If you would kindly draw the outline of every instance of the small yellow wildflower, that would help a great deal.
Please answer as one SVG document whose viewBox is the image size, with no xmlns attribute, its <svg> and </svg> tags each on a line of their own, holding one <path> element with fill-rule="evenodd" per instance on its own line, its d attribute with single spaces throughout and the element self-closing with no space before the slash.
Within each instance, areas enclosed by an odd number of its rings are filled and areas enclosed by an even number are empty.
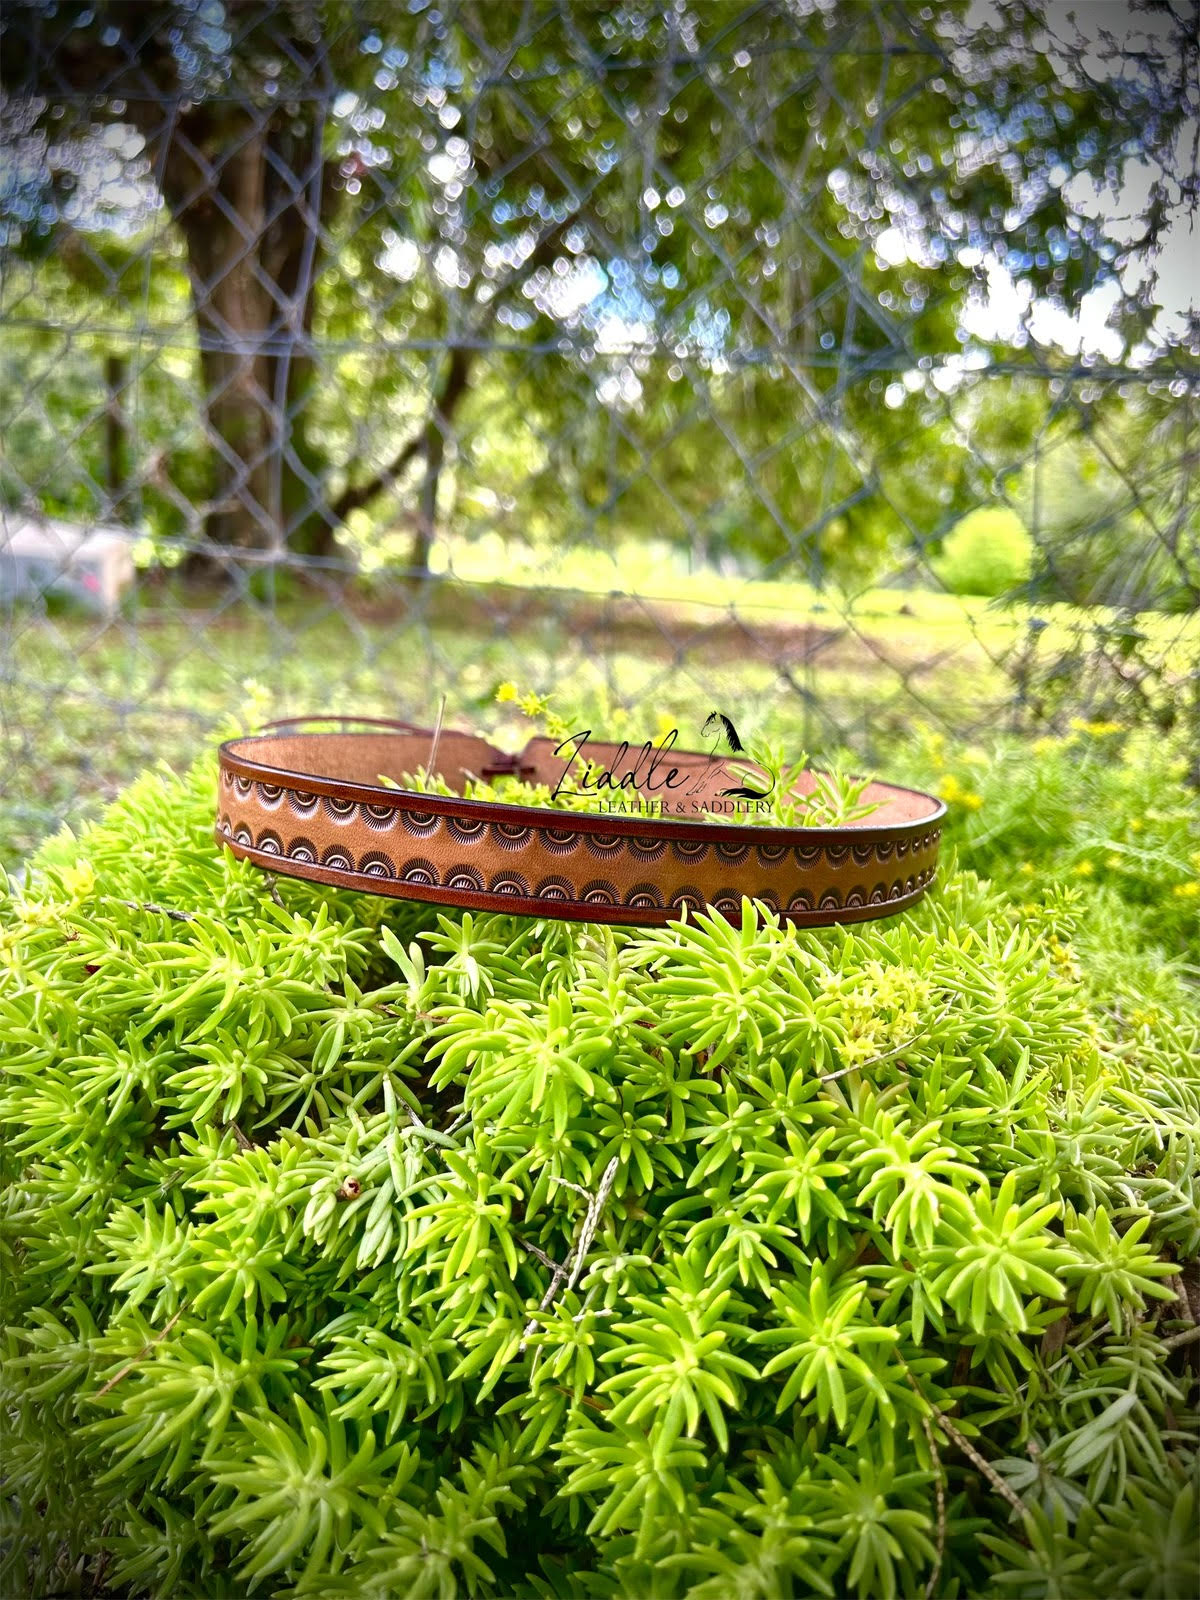
<svg viewBox="0 0 1200 1600">
<path fill-rule="evenodd" d="M 655 740 L 660 741 L 676 728 L 675 719 L 668 713 L 664 711 L 659 711 L 657 719 L 655 733 Z"/>
<path fill-rule="evenodd" d="M 1092 861 L 1088 860 L 1083 860 L 1076 864 L 1073 870 L 1076 875 L 1081 876 L 1091 876 L 1094 872 L 1094 865 Z"/>
<path fill-rule="evenodd" d="M 544 714 L 548 706 L 548 699 L 531 691 L 520 697 L 518 702 L 520 710 L 530 719 L 538 718 Z"/>
<path fill-rule="evenodd" d="M 1038 757 L 1050 754 L 1058 748 L 1060 743 L 1058 739 L 1050 737 L 1041 737 L 1033 742 L 1031 749 L 1033 754 Z"/>
<path fill-rule="evenodd" d="M 54 903 L 21 901 L 16 908 L 16 915 L 21 923 L 28 927 L 41 927 L 53 925 L 61 919 L 61 907 Z"/>
<path fill-rule="evenodd" d="M 1145 828 L 1142 819 L 1136 817 L 1129 820 L 1128 826 L 1131 833 L 1140 833 Z"/>
<path fill-rule="evenodd" d="M 1200 897 L 1200 880 L 1194 880 L 1181 884 L 1175 885 L 1172 891 L 1174 896 L 1183 899 L 1187 899 Z"/>
<path fill-rule="evenodd" d="M 520 697 L 520 692 L 515 684 L 510 681 L 506 681 L 497 688 L 494 699 L 499 703 L 509 703 L 516 702 Z"/>
<path fill-rule="evenodd" d="M 76 864 L 59 869 L 64 889 L 74 898 L 85 898 L 95 887 L 95 874 L 91 863 L 85 860 Z"/>
<path fill-rule="evenodd" d="M 1036 869 L 1031 861 L 1026 861 L 1021 864 L 1019 870 L 1023 875 L 1030 876 L 1034 875 Z"/>
<path fill-rule="evenodd" d="M 940 783 L 938 793 L 948 804 L 958 804 L 969 810 L 978 810 L 983 804 L 982 796 L 963 786 L 954 774 L 947 774 Z"/>
<path fill-rule="evenodd" d="M 1073 731 L 1086 734 L 1091 737 L 1103 737 L 1125 731 L 1122 723 L 1109 720 L 1102 720 L 1090 721 L 1076 717 L 1072 718 L 1069 725 Z"/>
</svg>

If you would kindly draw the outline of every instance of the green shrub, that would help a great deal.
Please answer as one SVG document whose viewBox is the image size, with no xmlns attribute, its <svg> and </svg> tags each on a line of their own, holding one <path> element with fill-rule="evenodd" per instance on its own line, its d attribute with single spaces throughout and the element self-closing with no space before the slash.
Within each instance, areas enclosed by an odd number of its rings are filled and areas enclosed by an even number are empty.
<svg viewBox="0 0 1200 1600">
<path fill-rule="evenodd" d="M 956 523 L 944 540 L 941 554 L 932 563 L 936 575 L 952 594 L 997 597 L 1013 591 L 1028 581 L 1032 570 L 1034 547 L 1028 532 L 1018 516 L 1008 508 L 994 507 L 974 510 Z"/>
<path fill-rule="evenodd" d="M 146 776 L 83 838 L 53 840 L 0 918 L 4 1217 L 2 1269 L 6 1594 L 120 1592 L 138 1596 L 591 1597 L 1183 1596 L 1196 1588 L 1196 1388 L 1178 1279 L 1200 1256 L 1200 1039 L 1183 969 L 1141 1019 L 1091 997 L 1078 972 L 1094 883 L 1026 885 L 1012 859 L 1013 894 L 961 869 L 909 917 L 819 934 L 701 917 L 647 932 L 435 911 L 263 876 L 211 845 L 212 773 L 192 777 Z M 1151 930 L 1134 918 L 1121 933 L 1151 952 Z"/>
<path fill-rule="evenodd" d="M 1099 429 L 1059 437 L 1028 464 L 1012 485 L 1015 507 L 1036 531 L 1037 556 L 1029 592 L 1039 603 L 1062 600 L 1081 607 L 1110 607 L 1136 612 L 1158 609 L 1180 613 L 1194 610 L 1200 598 L 1200 521 L 1173 497 L 1166 483 L 1164 447 L 1169 451 L 1171 422 L 1147 429 L 1133 413 L 1121 422 L 1111 416 Z"/>
<path fill-rule="evenodd" d="M 1116 722 L 1075 719 L 1069 734 L 1026 741 L 1009 738 L 948 752 L 938 735 L 919 748 L 908 771 L 913 781 L 934 782 L 951 807 L 946 836 L 968 866 L 988 878 L 1005 881 L 1024 910 L 1034 889 L 1070 891 L 1080 905 L 1078 937 L 1088 952 L 1088 976 L 1097 982 L 1118 947 L 1123 958 L 1135 949 L 1148 958 L 1200 963 L 1200 805 L 1188 779 L 1193 760 L 1185 738 L 1172 741 L 1147 729 L 1133 730 Z"/>
</svg>

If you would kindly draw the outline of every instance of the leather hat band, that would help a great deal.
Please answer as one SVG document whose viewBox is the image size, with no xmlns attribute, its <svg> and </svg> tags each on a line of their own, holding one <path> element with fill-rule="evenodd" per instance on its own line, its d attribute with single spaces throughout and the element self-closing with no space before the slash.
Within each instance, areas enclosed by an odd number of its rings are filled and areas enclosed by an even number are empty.
<svg viewBox="0 0 1200 1600">
<path fill-rule="evenodd" d="M 588 741 L 584 754 L 609 773 L 594 808 L 586 811 L 462 799 L 466 779 L 510 773 L 555 787 L 569 766 L 551 738 L 534 738 L 516 758 L 472 733 L 363 719 L 320 718 L 321 731 L 296 731 L 310 717 L 221 745 L 216 839 L 239 856 L 278 873 L 339 887 L 456 907 L 617 924 L 663 925 L 686 905 L 740 917 L 743 896 L 761 901 L 791 922 L 814 926 L 887 917 L 917 902 L 935 876 L 944 804 L 928 794 L 875 781 L 861 797 L 876 808 L 859 823 L 831 828 L 789 828 L 736 822 L 735 803 L 722 797 L 739 779 L 722 757 L 670 749 L 650 781 L 667 812 L 620 814 L 633 777 L 646 777 L 645 748 Z M 384 786 L 427 764 L 436 748 L 436 770 L 456 794 L 441 796 Z M 794 789 L 801 796 L 813 780 L 806 772 Z M 729 810 L 735 820 L 705 820 Z"/>
</svg>

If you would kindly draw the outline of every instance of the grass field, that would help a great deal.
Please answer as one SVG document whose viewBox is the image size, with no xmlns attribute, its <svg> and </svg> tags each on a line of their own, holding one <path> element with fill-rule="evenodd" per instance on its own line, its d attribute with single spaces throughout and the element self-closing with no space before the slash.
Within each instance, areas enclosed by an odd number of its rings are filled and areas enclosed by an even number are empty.
<svg viewBox="0 0 1200 1600">
<path fill-rule="evenodd" d="M 1026 638 L 1030 612 L 922 590 L 868 590 L 853 596 L 822 594 L 803 584 L 758 582 L 682 573 L 640 549 L 619 567 L 579 551 L 549 566 L 514 554 L 500 582 L 497 552 L 470 548 L 421 594 L 375 581 L 325 595 L 308 593 L 270 604 L 191 594 L 148 582 L 115 620 L 13 613 L 0 633 L 0 707 L 4 796 L 0 859 L 12 864 L 61 821 L 89 816 L 148 764 L 187 765 L 233 725 L 316 711 L 389 715 L 432 721 L 444 693 L 448 722 L 475 724 L 522 742 L 519 715 L 494 703 L 496 687 L 506 679 L 554 696 L 564 713 L 620 737 L 651 738 L 673 723 L 686 746 L 714 708 L 817 753 L 846 750 L 879 762 L 921 722 L 971 741 L 1008 720 L 1013 688 L 1006 668 Z M 1041 608 L 1042 649 L 1065 646 L 1079 619 L 1064 608 Z M 1197 648 L 1196 622 L 1164 617 L 1160 625 L 1182 658 Z"/>
</svg>

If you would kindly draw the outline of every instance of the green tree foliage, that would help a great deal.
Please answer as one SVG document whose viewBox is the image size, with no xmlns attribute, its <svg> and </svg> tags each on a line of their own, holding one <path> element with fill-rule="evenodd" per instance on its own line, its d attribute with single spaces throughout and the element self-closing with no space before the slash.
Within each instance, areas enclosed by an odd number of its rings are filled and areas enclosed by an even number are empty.
<svg viewBox="0 0 1200 1600">
<path fill-rule="evenodd" d="M 1155 824 L 1156 877 L 1070 873 L 1054 789 L 1077 781 L 1078 751 L 1056 742 L 1026 774 L 1046 789 L 1047 834 L 1028 801 L 1001 808 L 1014 770 L 995 779 L 997 846 L 969 834 L 990 809 L 956 806 L 951 833 L 998 881 L 949 865 L 943 888 L 907 917 L 852 929 L 802 933 L 747 905 L 740 924 L 701 914 L 650 932 L 447 912 L 264 877 L 212 846 L 213 773 L 147 775 L 87 834 L 51 841 L 0 915 L 4 1489 L 4 1592 L 56 1593 L 69 1578 L 135 1595 L 662 1597 L 1050 1595 L 1179 1597 L 1196 1585 L 1196 1381 L 1189 1291 L 1200 1246 L 1195 922 L 1175 921 L 1176 948 L 1157 945 L 1152 906 L 1190 899 L 1170 857 L 1188 824 Z M 1168 754 L 1151 746 L 1103 765 L 1109 830 L 1137 822 L 1148 785 L 1162 814 L 1188 812 Z M 1135 1008 L 1119 948 L 1133 927 L 1146 993 Z"/>
</svg>

